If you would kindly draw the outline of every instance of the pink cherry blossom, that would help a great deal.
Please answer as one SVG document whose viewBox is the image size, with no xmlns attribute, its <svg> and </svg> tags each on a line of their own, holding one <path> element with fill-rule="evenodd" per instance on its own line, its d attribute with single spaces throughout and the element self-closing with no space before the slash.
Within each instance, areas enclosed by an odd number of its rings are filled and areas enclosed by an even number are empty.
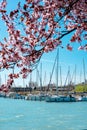
<svg viewBox="0 0 87 130">
<path fill-rule="evenodd" d="M 23 78 L 26 78 L 28 74 L 29 73 L 36 67 L 38 62 L 39 62 L 41 57 L 43 54 L 53 50 L 57 47 L 60 46 L 58 47 L 64 48 L 65 45 L 67 50 L 72 51 L 73 49 L 72 45 L 69 45 L 73 42 L 78 42 L 79 50 L 86 50 L 87 52 L 87 44 L 83 45 L 81 44 L 83 40 L 87 40 L 87 4 L 86 0 L 34 0 L 25 0 L 25 1 L 22 5 L 20 1 L 17 6 L 14 10 L 8 11 L 6 6 L 9 4 L 6 0 L 2 0 L 0 3 L 0 18 L 5 24 L 7 36 L 2 38 L 2 41 L 0 41 L 0 69 L 10 69 L 14 68 L 14 73 L 9 75 L 8 77 L 10 78 L 7 82 L 7 87 L 11 85 L 13 82 L 14 78 L 19 78 L 21 74 Z M 71 33 L 69 43 L 67 46 L 66 45 L 62 39 L 66 36 Z M 18 68 L 19 70 L 18 74 L 15 74 L 15 68 Z"/>
<path fill-rule="evenodd" d="M 84 50 L 84 46 L 79 46 L 78 50 Z"/>
<path fill-rule="evenodd" d="M 72 51 L 73 49 L 73 47 L 68 44 L 67 45 L 67 50 Z"/>
</svg>

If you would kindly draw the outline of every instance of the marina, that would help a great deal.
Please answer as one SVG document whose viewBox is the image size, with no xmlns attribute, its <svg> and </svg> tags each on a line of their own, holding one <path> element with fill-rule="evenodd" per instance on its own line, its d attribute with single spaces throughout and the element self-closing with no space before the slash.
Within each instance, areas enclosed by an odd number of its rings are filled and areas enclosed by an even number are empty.
<svg viewBox="0 0 87 130">
<path fill-rule="evenodd" d="M 25 86 L 25 84 L 24 79 L 23 80 L 23 85 L 24 87 L 17 87 L 11 86 L 11 88 L 7 90 L 7 88 L 2 86 L 0 88 L 0 97 L 16 99 L 21 99 L 33 101 L 37 101 L 54 102 L 82 102 L 87 101 L 87 89 L 84 88 L 87 88 L 87 83 L 85 71 L 85 63 L 83 58 L 83 68 L 84 78 L 84 82 L 76 85 L 76 65 L 72 76 L 71 76 L 70 71 L 70 67 L 68 67 L 68 73 L 67 71 L 65 82 L 63 87 L 62 82 L 61 67 L 60 70 L 60 76 L 59 73 L 59 49 L 58 47 L 57 51 L 51 72 L 49 81 L 47 85 L 43 86 L 42 81 L 42 62 L 40 65 L 40 70 L 36 69 L 36 77 L 37 81 L 35 82 L 33 82 L 32 75 L 32 73 L 30 73 L 30 80 L 28 85 Z M 78 94 L 76 91 L 76 86 L 78 86 L 78 85 L 83 87 L 85 91 L 84 90 L 81 94 L 80 91 Z M 56 83 L 54 84 L 52 84 L 52 79 L 54 71 L 56 72 L 55 75 Z M 37 76 L 39 79 L 39 85 L 38 87 L 38 82 Z M 74 78 L 74 83 L 73 81 L 71 77 L 75 77 Z M 59 79 L 60 77 L 60 82 L 61 84 L 59 86 Z M 46 77 L 46 72 L 45 74 L 45 79 Z M 1 81 L 1 77 L 0 79 Z"/>
<path fill-rule="evenodd" d="M 53 102 L 82 102 L 87 101 L 87 94 L 86 93 L 83 95 L 74 95 L 76 94 L 70 95 L 52 95 L 43 93 L 35 94 L 22 95 L 15 92 L 10 92 L 6 94 L 6 93 L 1 92 L 0 94 L 0 98 L 4 98 L 15 99 L 20 99 L 32 101 L 38 101 Z"/>
<path fill-rule="evenodd" d="M 87 130 L 87 66 L 87 4 L 87 0 L 49 0 L 15 0 L 13 3 L 12 0 L 0 0 L 0 57 L 0 130 Z"/>
</svg>

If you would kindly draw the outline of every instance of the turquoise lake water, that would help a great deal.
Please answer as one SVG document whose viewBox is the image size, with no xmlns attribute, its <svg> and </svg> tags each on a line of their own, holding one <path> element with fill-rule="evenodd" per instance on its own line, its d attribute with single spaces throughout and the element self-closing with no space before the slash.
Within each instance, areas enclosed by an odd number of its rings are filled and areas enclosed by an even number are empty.
<svg viewBox="0 0 87 130">
<path fill-rule="evenodd" d="M 49 103 L 42 101 L 31 101 L 12 99 L 8 99 L 0 98 L 0 130 L 87 130 L 87 102 L 81 102 L 63 103 Z"/>
</svg>

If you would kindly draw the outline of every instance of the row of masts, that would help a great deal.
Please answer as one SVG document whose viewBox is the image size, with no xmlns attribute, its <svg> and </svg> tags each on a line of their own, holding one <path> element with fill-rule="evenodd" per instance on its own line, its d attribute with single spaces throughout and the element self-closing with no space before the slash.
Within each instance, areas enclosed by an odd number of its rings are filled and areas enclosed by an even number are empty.
<svg viewBox="0 0 87 130">
<path fill-rule="evenodd" d="M 50 88 L 50 85 L 52 81 L 53 74 L 56 67 L 56 75 L 55 73 L 56 77 L 55 75 L 56 83 L 56 87 L 57 93 L 58 95 L 58 87 L 61 86 L 62 88 L 63 84 L 62 77 L 61 66 L 59 64 L 59 49 L 57 50 L 57 54 L 55 58 L 53 66 L 52 71 L 50 74 L 50 79 L 48 84 Z M 71 74 L 70 70 L 70 66 L 68 66 L 68 70 L 66 78 L 64 84 L 65 87 L 67 84 L 70 85 L 74 84 L 75 86 L 76 82 L 76 77 L 77 79 L 76 74 L 77 69 L 76 64 L 72 75 Z M 36 77 L 36 81 L 38 81 L 38 77 L 40 82 L 40 86 L 42 89 L 42 86 L 44 86 L 46 81 L 46 71 L 45 74 L 43 82 L 43 85 L 42 83 L 42 62 L 40 66 L 40 72 L 38 69 L 36 70 L 37 74 Z M 83 67 L 84 79 L 84 83 L 86 83 L 86 78 L 85 63 L 83 58 Z M 82 82 L 81 79 L 81 75 L 82 75 L 80 72 L 80 83 Z M 60 80 L 60 84 L 59 82 Z"/>
<path fill-rule="evenodd" d="M 62 77 L 61 66 L 59 64 L 59 47 L 57 50 L 57 54 L 55 58 L 53 66 L 52 71 L 50 74 L 50 79 L 48 84 L 49 86 L 47 87 L 50 87 L 51 82 L 52 84 L 52 79 L 55 68 L 56 68 L 56 72 L 55 76 L 56 82 L 56 89 L 57 91 L 56 91 L 58 95 L 58 88 L 60 85 L 62 88 L 64 82 L 64 86 L 68 85 L 66 84 L 73 84 L 73 80 L 74 80 L 74 84 L 76 84 L 76 69 L 77 71 L 76 64 L 72 75 L 71 77 L 70 66 L 68 67 L 68 71 L 66 77 L 65 82 L 62 81 Z M 46 81 L 47 75 L 46 77 L 47 74 L 45 70 L 45 72 L 44 79 L 41 77 L 43 77 L 42 70 L 42 62 L 40 65 L 40 69 L 36 68 L 36 80 L 37 86 L 35 87 L 37 87 L 39 83 L 40 89 L 42 89 L 42 87 L 46 85 Z M 84 84 L 86 83 L 86 77 L 85 62 L 83 58 L 83 70 Z M 29 84 L 30 86 L 33 81 L 32 77 L 32 73 L 30 73 L 30 74 Z M 26 82 L 24 78 L 23 80 L 23 87 L 27 86 L 26 85 Z M 82 72 L 80 72 L 80 84 L 82 81 Z M 1 74 L 0 77 L 0 87 L 2 83 L 1 81 L 2 79 L 1 78 Z M 5 84 L 6 82 L 6 74 L 5 76 Z M 43 83 L 42 80 L 42 78 L 43 79 Z M 59 82 L 60 80 L 60 84 Z"/>
</svg>

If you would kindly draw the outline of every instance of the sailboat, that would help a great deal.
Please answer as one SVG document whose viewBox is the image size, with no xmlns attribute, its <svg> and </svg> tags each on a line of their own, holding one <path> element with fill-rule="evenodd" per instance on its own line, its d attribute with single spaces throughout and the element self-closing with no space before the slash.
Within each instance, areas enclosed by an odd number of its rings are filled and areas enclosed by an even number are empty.
<svg viewBox="0 0 87 130">
<path fill-rule="evenodd" d="M 50 80 L 48 85 L 50 85 L 48 86 L 50 89 L 50 86 L 52 78 L 54 70 L 56 63 L 57 61 L 57 69 L 58 67 L 59 54 L 59 49 L 58 47 L 57 53 L 53 66 L 52 72 L 50 76 Z M 57 94 L 53 95 L 47 94 L 45 101 L 48 102 L 55 102 L 56 100 L 56 98 L 58 98 Z M 58 68 L 57 70 L 57 77 L 56 75 L 57 79 L 58 79 Z M 57 85 L 58 87 L 58 80 L 57 81 Z M 55 88 L 59 89 L 57 87 Z M 58 91 L 57 90 L 57 92 L 58 92 Z"/>
<path fill-rule="evenodd" d="M 38 94 L 30 94 L 25 98 L 28 100 L 37 101 L 41 101 L 45 100 L 45 95 L 42 91 L 42 62 L 40 68 L 40 74 L 37 68 L 36 72 L 37 70 L 36 75 L 36 79 L 39 78 L 40 82 L 40 93 Z"/>
<path fill-rule="evenodd" d="M 55 61 L 58 61 L 57 62 L 57 68 L 56 73 L 57 71 L 56 75 L 57 73 L 56 78 L 56 94 L 54 95 L 48 95 L 45 100 L 47 102 L 75 102 L 76 100 L 76 98 L 71 95 L 66 95 L 68 96 L 63 95 L 59 95 L 58 90 L 58 76 L 59 62 L 59 49 L 58 47 L 56 59 Z M 56 63 L 56 62 L 54 62 L 54 63 L 53 70 L 54 68 L 54 67 Z M 53 71 L 52 72 L 53 74 Z"/>
<path fill-rule="evenodd" d="M 86 85 L 86 74 L 85 71 L 86 73 L 85 66 L 85 62 L 83 58 L 83 67 L 84 79 L 84 85 Z M 87 101 L 87 96 L 83 94 L 82 96 L 81 94 L 81 98 L 80 96 L 79 101 Z"/>
</svg>

